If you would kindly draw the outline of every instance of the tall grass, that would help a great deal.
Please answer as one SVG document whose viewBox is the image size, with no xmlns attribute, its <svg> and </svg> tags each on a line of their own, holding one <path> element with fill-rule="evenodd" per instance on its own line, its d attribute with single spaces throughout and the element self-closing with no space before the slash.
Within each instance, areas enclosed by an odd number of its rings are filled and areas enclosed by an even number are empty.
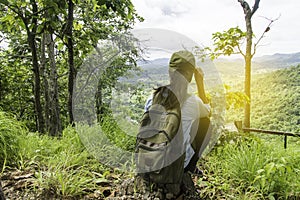
<svg viewBox="0 0 300 200">
<path fill-rule="evenodd" d="M 0 111 L 0 165 L 3 172 L 18 170 L 34 174 L 29 181 L 32 183 L 28 191 L 35 193 L 37 197 L 41 195 L 57 198 L 82 198 L 87 194 L 99 190 L 99 185 L 104 183 L 109 184 L 108 177 L 113 173 L 122 173 L 100 163 L 101 158 L 107 157 L 108 149 L 113 157 L 116 153 L 116 159 L 120 160 L 124 159 L 124 166 L 133 163 L 131 159 L 126 160 L 123 154 L 116 152 L 114 146 L 104 143 L 107 148 L 101 143 L 94 138 L 99 139 L 98 131 L 100 127 L 96 126 L 92 127 L 87 127 L 78 125 L 76 129 L 72 127 L 67 127 L 63 132 L 61 137 L 53 137 L 43 134 L 29 132 L 22 124 L 6 113 Z M 103 127 L 108 135 L 113 138 L 112 144 L 118 144 L 123 149 L 132 148 L 132 141 L 128 140 L 118 128 L 113 121 L 112 123 L 106 122 Z M 99 145 L 92 151 L 88 151 L 87 146 L 81 142 L 85 140 L 90 144 Z M 81 130 L 81 136 L 77 133 Z M 129 169 L 125 166 L 124 170 Z"/>
<path fill-rule="evenodd" d="M 16 162 L 19 158 L 20 142 L 26 131 L 26 128 L 12 116 L 4 112 L 0 111 L 0 170 L 3 171 L 7 165 L 11 166 L 16 164 Z"/>
<path fill-rule="evenodd" d="M 101 122 L 101 127 L 104 133 L 110 141 L 119 147 L 125 150 L 132 151 L 134 151 L 135 147 L 135 135 L 138 133 L 131 133 L 129 134 L 122 129 L 122 127 L 126 126 L 130 126 L 129 123 L 125 124 L 123 126 L 117 122 L 112 116 L 106 115 L 108 116 L 105 116 L 102 123 Z"/>
<path fill-rule="evenodd" d="M 20 152 L 21 158 L 19 167 L 25 170 L 30 170 L 34 169 L 35 173 L 34 186 L 35 191 L 55 195 L 59 197 L 78 197 L 97 189 L 97 182 L 102 181 L 106 178 L 102 174 L 109 169 L 107 169 L 87 152 L 74 128 L 69 127 L 64 130 L 61 138 L 57 138 L 44 135 L 39 135 L 35 133 L 30 133 L 20 142 L 21 150 Z"/>
<path fill-rule="evenodd" d="M 119 171 L 125 172 L 128 176 L 132 176 L 134 169 L 134 151 L 128 150 L 127 148 L 130 141 L 125 142 L 121 143 L 120 141 L 125 140 L 128 136 L 124 138 L 123 132 L 118 132 L 116 128 L 114 129 L 110 129 L 107 127 L 96 125 L 92 126 L 84 125 L 77 125 L 76 129 L 81 140 L 89 154 L 92 155 L 103 164 Z M 115 132 L 113 133 L 108 133 L 109 130 Z M 115 139 L 111 139 L 112 135 L 113 134 Z"/>
<path fill-rule="evenodd" d="M 247 142 L 234 142 L 225 144 L 217 148 L 209 157 L 206 163 L 205 162 L 206 173 L 210 174 L 208 183 L 200 180 L 199 184 L 214 184 L 216 187 L 210 189 L 206 187 L 202 193 L 204 197 L 211 196 L 217 199 L 221 197 L 228 199 L 300 199 L 300 178 L 299 180 L 300 166 L 299 164 L 300 160 L 300 150 L 298 146 L 290 146 L 287 150 L 275 143 L 269 143 L 265 140 L 251 139 L 248 138 Z"/>
<path fill-rule="evenodd" d="M 19 170 L 34 174 L 30 181 L 32 184 L 30 191 L 37 194 L 45 194 L 51 197 L 64 198 L 70 197 L 75 198 L 81 198 L 84 194 L 90 193 L 99 189 L 98 184 L 107 181 L 106 176 L 110 174 L 110 170 L 89 154 L 76 131 L 73 127 L 69 127 L 64 130 L 60 138 L 28 132 L 24 126 L 7 113 L 0 112 L 0 166 L 3 173 L 8 171 Z"/>
</svg>

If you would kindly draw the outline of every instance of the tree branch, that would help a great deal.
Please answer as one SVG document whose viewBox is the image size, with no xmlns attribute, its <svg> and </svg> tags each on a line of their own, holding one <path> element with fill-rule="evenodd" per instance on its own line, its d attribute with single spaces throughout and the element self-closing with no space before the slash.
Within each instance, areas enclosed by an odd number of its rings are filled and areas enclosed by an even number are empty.
<svg viewBox="0 0 300 200">
<path fill-rule="evenodd" d="M 30 31 L 28 22 L 28 18 L 27 17 L 23 15 L 22 11 L 17 7 L 15 7 L 12 5 L 8 3 L 10 2 L 7 1 L 3 2 L 4 4 L 5 5 L 16 14 L 20 17 L 24 24 L 25 28 L 28 34 Z"/>
<path fill-rule="evenodd" d="M 255 3 L 253 7 L 251 12 L 251 16 L 256 12 L 259 7 L 260 0 L 255 0 Z"/>
<path fill-rule="evenodd" d="M 249 6 L 249 5 L 246 1 L 242 0 L 238 0 L 238 1 L 241 5 L 243 8 L 245 16 L 246 15 L 250 15 L 251 18 L 255 12 L 256 12 L 259 7 L 260 0 L 255 0 L 254 7 L 253 5 L 252 11 Z"/>
<path fill-rule="evenodd" d="M 34 13 L 37 13 L 38 12 L 38 8 L 37 4 L 35 0 L 30 0 L 30 3 L 32 7 L 33 13 L 32 18 L 32 22 L 33 26 L 31 32 L 34 34 L 36 34 L 37 28 L 37 20 L 38 16 Z"/>
<path fill-rule="evenodd" d="M 54 32 L 53 34 L 61 40 L 66 47 L 67 45 L 67 44 L 64 40 L 64 35 L 60 35 L 59 33 Z"/>
<path fill-rule="evenodd" d="M 251 11 L 251 10 L 247 2 L 243 0 L 238 0 L 238 1 L 241 5 L 243 8 L 245 16 L 246 15 Z"/>
<path fill-rule="evenodd" d="M 53 6 L 50 6 L 46 7 L 40 10 L 33 13 L 32 14 L 37 16 L 38 15 L 43 12 L 46 11 L 51 8 L 55 8 Z"/>
<path fill-rule="evenodd" d="M 246 56 L 243 52 L 240 47 L 240 45 L 237 45 L 238 50 L 240 54 L 244 57 Z"/>
<path fill-rule="evenodd" d="M 259 43 L 262 39 L 266 33 L 267 32 L 269 31 L 272 24 L 274 22 L 278 20 L 279 20 L 280 16 L 280 15 L 275 19 L 270 19 L 265 17 L 263 17 L 269 21 L 269 24 L 268 25 L 258 40 L 254 45 L 254 51 L 252 55 L 253 56 L 256 52 L 257 47 Z"/>
</svg>

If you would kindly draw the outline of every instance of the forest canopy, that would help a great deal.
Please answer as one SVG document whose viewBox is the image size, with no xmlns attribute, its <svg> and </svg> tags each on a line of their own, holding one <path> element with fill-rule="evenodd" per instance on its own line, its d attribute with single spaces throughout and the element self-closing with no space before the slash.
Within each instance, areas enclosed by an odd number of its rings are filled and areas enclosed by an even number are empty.
<svg viewBox="0 0 300 200">
<path fill-rule="evenodd" d="M 48 132 L 52 135 L 59 135 L 65 126 L 75 123 L 72 108 L 73 91 L 77 73 L 84 60 L 96 47 L 99 54 L 103 55 L 107 52 L 97 47 L 102 40 L 114 40 L 116 54 L 109 70 L 117 70 L 112 65 L 121 66 L 126 63 L 132 67 L 136 66 L 134 57 L 139 53 L 135 47 L 125 49 L 114 38 L 121 34 L 128 34 L 134 23 L 143 19 L 136 12 L 130 0 L 58 0 L 42 0 L 20 1 L 16 0 L 10 1 L 0 0 L 0 27 L 1 41 L 3 45 L 0 52 L 1 59 L 0 68 L 0 106 L 3 111 L 13 113 L 20 120 L 25 121 L 27 126 L 33 131 Z M 108 83 L 102 87 L 112 84 L 107 79 Z"/>
</svg>

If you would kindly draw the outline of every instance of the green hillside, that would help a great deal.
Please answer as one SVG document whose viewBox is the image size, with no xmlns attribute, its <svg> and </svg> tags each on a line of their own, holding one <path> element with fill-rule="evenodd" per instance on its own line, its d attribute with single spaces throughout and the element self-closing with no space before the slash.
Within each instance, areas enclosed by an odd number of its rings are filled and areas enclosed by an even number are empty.
<svg viewBox="0 0 300 200">
<path fill-rule="evenodd" d="M 300 132 L 300 65 L 280 70 L 270 73 L 263 75 L 258 75 L 254 77 L 252 84 L 252 115 L 251 115 L 253 127 L 283 131 Z"/>
<path fill-rule="evenodd" d="M 300 65 L 275 71 L 269 73 L 253 75 L 251 90 L 252 94 L 251 99 L 251 127 L 256 128 L 267 129 L 279 131 L 284 131 L 298 133 L 300 132 Z M 227 114 L 227 121 L 232 121 L 237 119 L 241 119 L 243 111 L 234 111 L 230 110 Z M 239 83 L 234 87 L 243 92 L 243 83 Z"/>
</svg>

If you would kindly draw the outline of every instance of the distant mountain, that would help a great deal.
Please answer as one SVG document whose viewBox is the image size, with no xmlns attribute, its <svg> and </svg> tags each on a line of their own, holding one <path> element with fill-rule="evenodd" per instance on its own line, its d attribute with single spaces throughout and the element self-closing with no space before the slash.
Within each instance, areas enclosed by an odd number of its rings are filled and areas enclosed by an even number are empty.
<svg viewBox="0 0 300 200">
<path fill-rule="evenodd" d="M 145 83 L 149 83 L 153 85 L 154 85 L 154 87 L 161 85 L 167 84 L 168 80 L 168 68 L 169 58 L 158 58 L 160 59 L 150 60 L 146 60 L 138 61 L 138 66 L 141 67 L 142 71 L 139 74 L 137 78 L 138 81 Z"/>
<path fill-rule="evenodd" d="M 300 64 L 300 52 L 289 54 L 284 54 L 278 53 L 271 55 L 266 55 L 259 57 L 254 57 L 252 61 L 253 66 L 252 64 L 254 70 L 271 69 L 279 69 L 289 67 L 293 65 L 295 65 Z M 169 58 L 158 58 L 160 59 L 150 60 L 140 61 L 139 63 L 142 68 L 145 69 L 157 69 L 166 71 L 165 67 L 168 66 Z M 215 66 L 216 65 L 223 65 L 227 64 L 229 68 L 230 66 L 234 72 L 236 68 L 240 66 L 244 66 L 244 60 L 242 59 L 232 59 L 234 60 L 223 58 L 221 58 L 214 61 Z M 200 67 L 201 66 L 207 65 L 204 63 L 199 63 Z"/>
<path fill-rule="evenodd" d="M 206 75 L 207 80 L 211 80 L 212 84 L 217 80 L 216 74 L 220 74 L 224 78 L 235 79 L 244 75 L 244 59 L 232 59 L 220 58 L 212 62 L 208 60 L 204 62 L 198 62 L 198 65 L 201 66 Z M 281 69 L 300 64 L 300 52 L 296 53 L 290 54 L 282 54 L 278 53 L 273 55 L 267 55 L 259 57 L 254 57 L 252 61 L 252 72 L 255 74 L 259 74 Z M 168 70 L 169 58 L 159 58 L 159 59 L 139 61 L 138 63 L 140 67 L 144 70 L 143 75 L 153 80 L 159 80 L 168 79 Z"/>
<path fill-rule="evenodd" d="M 267 55 L 253 59 L 254 62 L 258 63 L 266 68 L 278 69 L 283 68 L 289 67 L 293 65 L 296 65 L 300 63 L 300 52 L 296 53 L 290 54 L 282 54 L 278 53 L 271 55 Z"/>
<path fill-rule="evenodd" d="M 147 60 L 139 61 L 138 64 L 142 69 L 149 71 L 153 71 L 154 70 L 159 71 L 165 73 L 169 72 L 167 67 L 169 62 L 169 58 L 159 58 L 157 59 L 151 60 Z"/>
<path fill-rule="evenodd" d="M 254 61 L 259 62 L 264 62 L 275 61 L 289 63 L 300 63 L 300 52 L 296 52 L 298 53 L 286 54 L 277 53 L 272 55 L 267 55 L 256 58 L 254 58 Z"/>
</svg>

